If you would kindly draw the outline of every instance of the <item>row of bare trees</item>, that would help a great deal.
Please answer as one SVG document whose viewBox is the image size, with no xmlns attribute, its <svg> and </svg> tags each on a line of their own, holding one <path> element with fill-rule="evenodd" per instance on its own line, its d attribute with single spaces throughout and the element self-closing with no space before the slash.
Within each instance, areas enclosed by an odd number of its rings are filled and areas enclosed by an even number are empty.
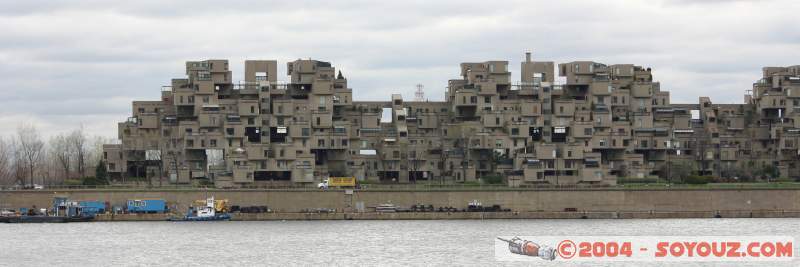
<svg viewBox="0 0 800 267">
<path fill-rule="evenodd" d="M 102 144 L 107 143 L 109 139 L 97 136 L 89 138 L 82 126 L 70 132 L 57 134 L 45 140 L 35 126 L 26 124 L 19 125 L 15 134 L 8 136 L 0 136 L 0 185 L 26 185 L 39 184 L 48 185 L 61 184 L 67 179 L 77 178 L 94 175 L 94 168 L 102 158 Z"/>
</svg>

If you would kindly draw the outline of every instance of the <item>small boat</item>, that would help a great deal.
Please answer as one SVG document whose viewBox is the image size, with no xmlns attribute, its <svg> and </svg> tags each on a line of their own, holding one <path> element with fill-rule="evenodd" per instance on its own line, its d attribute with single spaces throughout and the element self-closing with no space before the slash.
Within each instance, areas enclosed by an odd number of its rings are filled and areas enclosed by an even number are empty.
<svg viewBox="0 0 800 267">
<path fill-rule="evenodd" d="M 88 222 L 93 221 L 95 217 L 90 215 L 68 216 L 56 216 L 34 215 L 21 215 L 17 216 L 8 216 L 0 217 L 0 222 L 7 223 L 57 223 L 80 222 Z"/>
<path fill-rule="evenodd" d="M 182 218 L 171 218 L 167 220 L 172 221 L 228 221 L 232 218 L 229 213 L 225 212 L 225 208 L 217 209 L 218 208 L 214 199 L 214 197 L 210 197 L 205 201 L 205 205 L 190 207 L 186 215 Z"/>
<path fill-rule="evenodd" d="M 11 215 L 7 212 L 4 213 L 5 216 L 0 216 L 0 222 L 5 223 L 58 223 L 81 222 L 88 222 L 94 220 L 95 216 L 94 213 L 87 212 L 78 202 L 69 201 L 65 198 L 54 198 L 54 206 L 50 213 L 47 209 L 37 210 L 35 206 L 32 208 L 21 214 L 16 214 Z"/>
<path fill-rule="evenodd" d="M 395 205 L 390 203 L 385 203 L 387 204 L 381 204 L 375 207 L 375 211 L 378 212 L 397 212 L 397 208 Z"/>
</svg>

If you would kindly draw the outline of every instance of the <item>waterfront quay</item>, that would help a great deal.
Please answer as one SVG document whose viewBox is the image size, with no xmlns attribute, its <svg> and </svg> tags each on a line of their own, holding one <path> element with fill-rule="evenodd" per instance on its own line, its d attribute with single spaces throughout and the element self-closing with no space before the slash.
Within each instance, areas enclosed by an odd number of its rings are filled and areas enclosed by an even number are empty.
<svg viewBox="0 0 800 267">
<path fill-rule="evenodd" d="M 77 201 L 90 200 L 107 202 L 110 206 L 121 205 L 132 199 L 164 199 L 171 211 L 184 211 L 197 200 L 213 196 L 218 199 L 227 199 L 231 205 L 244 206 L 269 206 L 269 212 L 234 214 L 233 220 L 337 220 L 428 219 L 552 219 L 675 218 L 763 218 L 800 217 L 800 188 L 688 188 L 634 188 L 614 188 L 528 189 L 496 188 L 476 189 L 456 188 L 433 190 L 403 189 L 338 189 L 324 190 L 302 189 L 152 189 L 57 189 L 0 191 L 0 204 L 1 208 L 42 207 L 49 205 L 54 197 L 64 197 Z M 166 219 L 169 214 L 101 214 L 96 219 L 102 221 L 141 221 Z M 434 211 L 422 212 L 399 212 L 385 213 L 375 212 L 374 207 L 387 203 L 404 209 L 416 205 L 432 206 Z M 485 207 L 500 206 L 503 210 L 494 212 L 465 212 L 469 202 L 479 201 Z M 440 207 L 452 208 L 450 211 L 438 211 Z"/>
</svg>

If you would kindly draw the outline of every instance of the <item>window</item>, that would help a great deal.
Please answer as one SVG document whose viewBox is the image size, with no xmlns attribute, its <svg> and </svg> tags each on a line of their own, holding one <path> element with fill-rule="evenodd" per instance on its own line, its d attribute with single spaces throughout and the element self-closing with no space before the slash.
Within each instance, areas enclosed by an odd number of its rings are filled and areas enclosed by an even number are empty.
<svg viewBox="0 0 800 267">
<path fill-rule="evenodd" d="M 485 98 L 484 96 L 484 103 L 491 104 L 492 102 L 492 100 L 490 96 L 486 96 Z"/>
<path fill-rule="evenodd" d="M 593 128 L 584 128 L 584 135 L 592 135 Z"/>
<path fill-rule="evenodd" d="M 226 133 L 229 135 L 234 135 L 234 128 L 226 128 Z"/>
<path fill-rule="evenodd" d="M 255 72 L 255 80 L 258 81 L 266 81 L 268 78 L 267 72 Z"/>
<path fill-rule="evenodd" d="M 348 140 L 346 139 L 342 139 L 341 141 L 341 145 L 344 147 L 348 146 Z"/>
<path fill-rule="evenodd" d="M 500 125 L 500 118 L 499 117 L 495 117 L 495 125 Z"/>
<path fill-rule="evenodd" d="M 519 128 L 512 128 L 511 130 L 511 134 L 514 135 L 519 135 Z"/>
<path fill-rule="evenodd" d="M 305 137 L 310 136 L 310 128 L 302 128 L 301 131 L 301 135 Z"/>
<path fill-rule="evenodd" d="M 210 147 L 216 147 L 217 145 L 217 140 L 215 139 L 211 139 L 210 142 Z"/>
<path fill-rule="evenodd" d="M 470 103 L 475 104 L 477 103 L 477 96 L 471 96 L 470 99 Z"/>
<path fill-rule="evenodd" d="M 324 147 L 325 145 L 325 140 L 323 139 L 319 139 L 318 142 L 318 146 L 320 147 Z"/>
<path fill-rule="evenodd" d="M 198 80 L 209 80 L 211 79 L 211 75 L 210 72 L 206 71 L 199 71 L 198 74 Z"/>
<path fill-rule="evenodd" d="M 204 96 L 203 99 L 203 103 L 209 103 L 209 98 L 208 96 Z"/>
</svg>

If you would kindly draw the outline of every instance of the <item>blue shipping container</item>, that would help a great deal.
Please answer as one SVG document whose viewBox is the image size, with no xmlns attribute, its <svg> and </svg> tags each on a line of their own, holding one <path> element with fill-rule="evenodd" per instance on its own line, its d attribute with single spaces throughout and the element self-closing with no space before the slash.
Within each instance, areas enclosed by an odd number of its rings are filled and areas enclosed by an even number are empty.
<svg viewBox="0 0 800 267">
<path fill-rule="evenodd" d="M 166 201 L 162 199 L 143 199 L 141 200 L 128 200 L 127 205 L 127 211 L 130 213 L 164 213 L 166 210 Z"/>
<path fill-rule="evenodd" d="M 79 201 L 79 205 L 82 209 L 83 214 L 84 213 L 93 215 L 105 213 L 106 211 L 106 203 L 101 201 Z"/>
</svg>

